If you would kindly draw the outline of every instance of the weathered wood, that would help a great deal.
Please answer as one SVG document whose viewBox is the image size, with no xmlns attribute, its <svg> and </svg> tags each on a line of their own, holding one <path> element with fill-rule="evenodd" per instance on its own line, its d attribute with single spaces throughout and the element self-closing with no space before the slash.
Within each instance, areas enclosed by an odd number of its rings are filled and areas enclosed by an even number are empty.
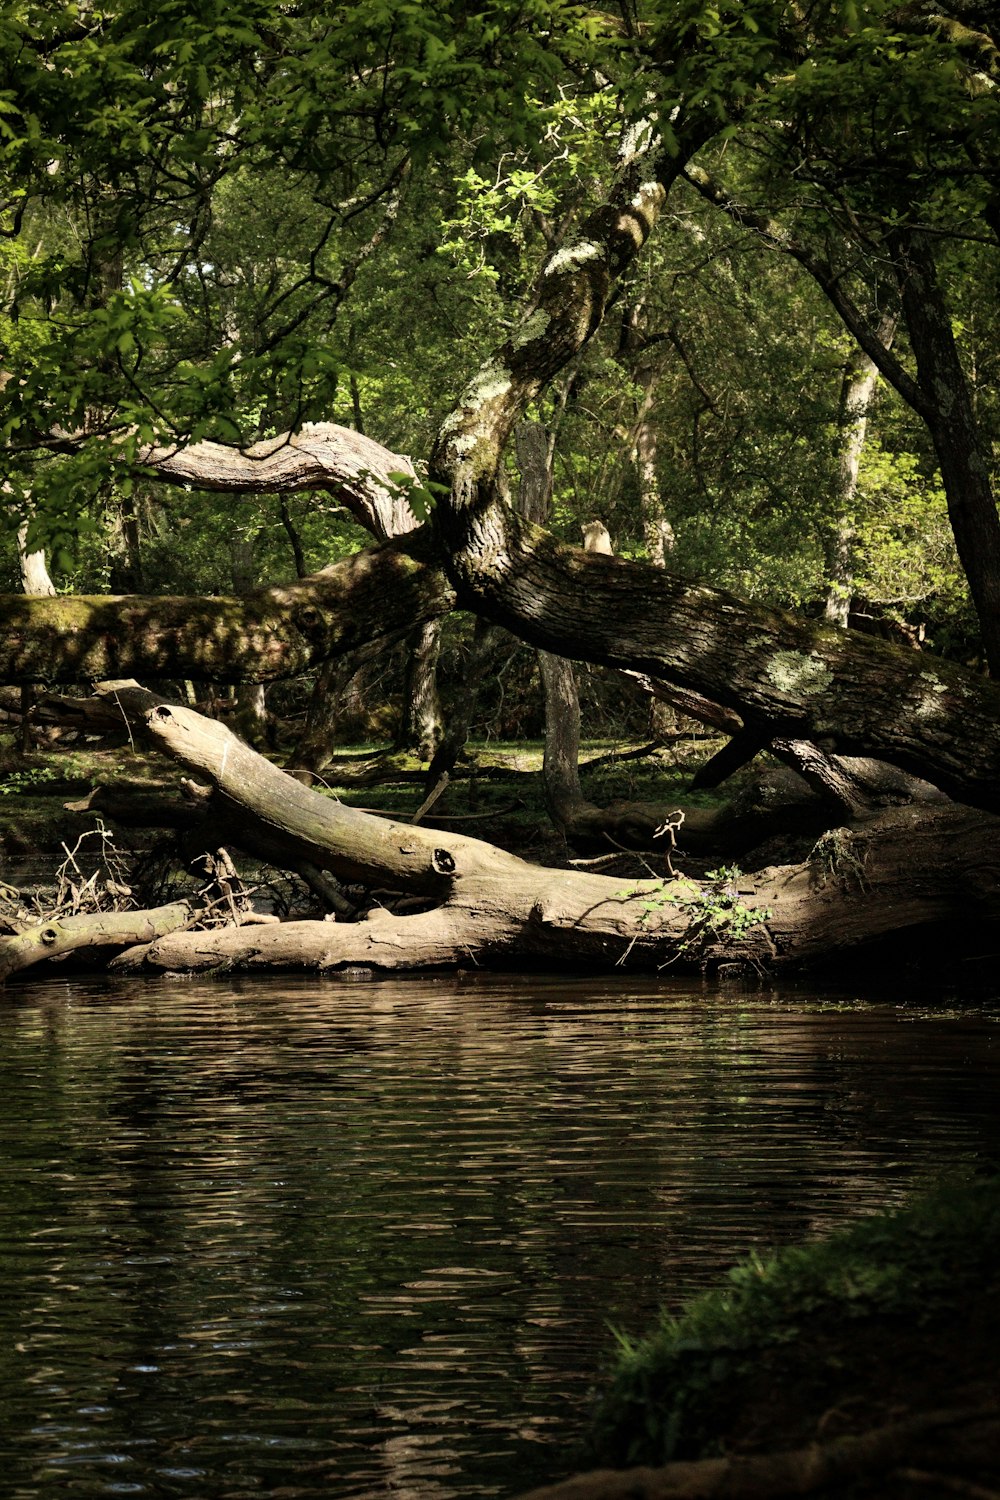
<svg viewBox="0 0 1000 1500">
<path fill-rule="evenodd" d="M 139 454 L 138 463 L 155 471 L 158 478 L 215 492 L 257 494 L 290 493 L 303 490 L 331 491 L 350 509 L 356 520 L 381 541 L 408 533 L 418 525 L 403 488 L 388 476 L 395 473 L 414 478 L 415 472 L 410 458 L 394 454 L 360 432 L 330 423 L 305 423 L 300 430 L 262 441 L 242 450 L 206 440 L 181 449 L 148 447 Z"/>
<path fill-rule="evenodd" d="M 144 911 L 120 912 L 101 912 L 56 918 L 18 934 L 0 939 L 0 981 L 41 961 L 62 957 L 85 947 L 126 948 L 138 943 L 149 943 L 181 927 L 191 918 L 192 908 L 188 901 L 180 901 Z"/>
<path fill-rule="evenodd" d="M 826 834 L 805 864 L 762 871 L 732 890 L 688 880 L 639 880 L 536 867 L 468 836 L 379 819 L 307 789 L 245 745 L 224 726 L 136 689 L 117 687 L 125 711 L 141 716 L 150 735 L 169 755 L 212 781 L 211 803 L 252 850 L 261 842 L 349 881 L 433 897 L 436 908 L 404 917 L 377 907 L 362 923 L 311 922 L 171 935 L 153 943 L 144 956 L 147 965 L 160 968 L 279 967 L 326 969 L 355 966 L 402 970 L 498 961 L 583 963 L 598 967 L 658 968 L 671 964 L 695 967 L 734 961 L 775 968 L 835 958 L 865 941 L 893 931 L 954 919 L 994 922 L 1000 917 L 1000 819 L 952 806 L 898 810 L 863 827 Z"/>
<path fill-rule="evenodd" d="M 141 689 L 116 686 L 111 690 L 124 709 L 138 718 L 155 744 L 170 756 L 210 780 L 215 791 L 210 810 L 240 833 L 254 851 L 266 846 L 270 858 L 284 853 L 334 873 L 339 879 L 415 893 L 445 895 L 456 881 L 484 871 L 529 870 L 531 866 L 480 841 L 455 834 L 444 837 L 413 825 L 377 818 L 309 789 L 249 747 L 222 724 L 178 705 L 172 705 Z"/>
</svg>

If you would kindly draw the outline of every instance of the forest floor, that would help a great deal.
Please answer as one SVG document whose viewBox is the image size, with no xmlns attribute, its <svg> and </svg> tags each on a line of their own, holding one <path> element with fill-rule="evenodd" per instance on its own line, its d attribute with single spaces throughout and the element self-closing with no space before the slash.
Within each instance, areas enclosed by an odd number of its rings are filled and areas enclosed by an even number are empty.
<svg viewBox="0 0 1000 1500">
<path fill-rule="evenodd" d="M 163 758 L 126 743 L 112 748 L 52 749 L 21 755 L 0 738 L 0 860 L 59 854 L 64 841 L 72 842 L 95 823 L 95 814 L 68 811 L 64 803 L 82 798 L 92 787 L 115 785 L 165 791 L 178 789 L 183 773 Z M 545 812 L 541 776 L 542 742 L 494 742 L 471 745 L 426 823 L 484 839 L 530 860 L 556 865 L 565 863 L 569 852 Z M 585 796 L 602 806 L 613 801 L 680 801 L 709 808 L 732 795 L 733 783 L 717 791 L 690 794 L 686 789 L 692 774 L 722 741 L 690 739 L 668 747 L 653 747 L 636 742 L 590 741 L 582 748 L 581 781 Z M 316 787 L 352 805 L 409 822 L 423 800 L 426 769 L 416 759 L 370 743 L 339 750 Z"/>
</svg>

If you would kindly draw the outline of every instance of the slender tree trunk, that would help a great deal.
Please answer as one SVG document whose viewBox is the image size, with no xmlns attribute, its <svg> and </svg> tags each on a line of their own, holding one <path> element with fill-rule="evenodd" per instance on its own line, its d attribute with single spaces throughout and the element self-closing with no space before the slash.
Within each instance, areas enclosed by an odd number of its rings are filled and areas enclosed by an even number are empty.
<svg viewBox="0 0 1000 1500">
<path fill-rule="evenodd" d="M 240 682 L 236 685 L 235 722 L 240 733 L 249 743 L 259 746 L 268 743 L 273 730 L 266 706 L 264 683 Z M 245 598 L 254 588 L 254 542 L 251 537 L 236 537 L 231 544 L 231 570 L 234 593 Z"/>
<path fill-rule="evenodd" d="M 17 538 L 19 570 L 23 592 L 27 595 L 37 597 L 55 597 L 57 592 L 48 572 L 44 549 L 27 550 L 29 519 L 25 518 L 18 527 Z M 37 688 L 35 684 L 25 683 L 21 687 L 19 748 L 22 754 L 28 754 L 34 747 L 34 716 Z"/>
<path fill-rule="evenodd" d="M 402 695 L 402 712 L 394 746 L 401 750 L 413 750 L 421 760 L 431 761 L 445 734 L 437 678 L 437 667 L 441 642 L 441 621 L 427 621 L 408 638 Z"/>
<path fill-rule="evenodd" d="M 331 758 L 336 742 L 337 707 L 350 677 L 357 669 L 354 663 L 331 661 L 322 666 L 315 678 L 302 731 L 292 753 L 286 763 L 286 769 L 295 773 L 303 773 L 299 778 L 309 783 L 320 774 Z"/>
<path fill-rule="evenodd" d="M 656 566 L 664 568 L 675 543 L 675 536 L 664 505 L 658 477 L 658 439 L 652 415 L 658 372 L 650 371 L 646 373 L 644 393 L 640 405 L 635 428 L 635 454 L 642 530 L 648 558 Z M 649 731 L 654 738 L 663 739 L 678 730 L 679 721 L 677 713 L 667 701 L 655 695 L 649 701 Z"/>
<path fill-rule="evenodd" d="M 427 795 L 436 794 L 442 781 L 450 776 L 467 742 L 478 703 L 480 689 L 497 645 L 504 633 L 487 621 L 476 617 L 471 644 L 464 664 L 460 686 L 452 696 L 442 737 L 431 759 L 426 779 Z"/>
<path fill-rule="evenodd" d="M 316 676 L 302 732 L 292 754 L 286 763 L 286 770 L 303 774 L 297 778 L 307 783 L 320 775 L 332 758 L 344 729 L 344 721 L 353 717 L 361 721 L 365 716 L 365 689 L 372 664 L 383 655 L 375 643 L 343 660 L 327 662 Z"/>
<path fill-rule="evenodd" d="M 556 828 L 565 833 L 585 805 L 579 778 L 580 712 L 577 678 L 573 664 L 564 657 L 540 650 L 537 656 L 544 697 L 545 733 L 543 760 L 543 782 L 546 807 Z M 550 517 L 552 480 L 550 447 L 542 423 L 525 421 L 515 431 L 516 454 L 520 475 L 518 506 L 521 514 L 536 524 L 546 525 Z"/>
<path fill-rule="evenodd" d="M 38 597 L 55 597 L 57 592 L 48 571 L 44 549 L 39 548 L 29 552 L 27 548 L 29 522 L 27 518 L 20 523 L 17 535 L 19 571 L 23 591 L 26 595 Z"/>
<path fill-rule="evenodd" d="M 579 777 L 580 711 L 576 674 L 572 663 L 564 657 L 539 650 L 537 657 L 544 691 L 545 711 L 545 737 L 543 759 L 543 776 L 546 807 L 555 826 L 565 833 L 585 805 Z"/>
<path fill-rule="evenodd" d="M 674 549 L 675 539 L 673 528 L 666 513 L 658 477 L 658 442 L 655 424 L 652 417 L 657 375 L 651 372 L 648 376 L 635 427 L 635 448 L 640 510 L 644 542 L 649 560 L 656 566 L 665 567 L 668 554 Z"/>
<path fill-rule="evenodd" d="M 111 554 L 110 584 L 114 592 L 141 594 L 145 587 L 141 550 L 139 521 L 134 494 L 122 497 L 106 511 L 105 522 L 108 528 L 108 543 Z"/>
<path fill-rule="evenodd" d="M 956 546 L 978 615 L 991 676 L 1000 677 L 1000 519 L 990 477 L 991 460 L 975 412 L 971 393 L 958 352 L 929 237 L 915 230 L 900 235 L 900 289 L 910 340 L 917 364 L 919 382 L 929 401 L 927 420 L 939 462 Z"/>
<path fill-rule="evenodd" d="M 839 402 L 835 510 L 833 522 L 826 539 L 826 562 L 828 586 L 823 617 L 846 629 L 853 591 L 854 567 L 853 547 L 855 532 L 854 508 L 862 453 L 866 437 L 870 408 L 876 392 L 879 374 L 875 361 L 859 349 L 848 362 L 844 372 Z M 880 326 L 879 337 L 887 348 L 892 344 L 895 328 L 895 318 L 885 318 Z"/>
</svg>

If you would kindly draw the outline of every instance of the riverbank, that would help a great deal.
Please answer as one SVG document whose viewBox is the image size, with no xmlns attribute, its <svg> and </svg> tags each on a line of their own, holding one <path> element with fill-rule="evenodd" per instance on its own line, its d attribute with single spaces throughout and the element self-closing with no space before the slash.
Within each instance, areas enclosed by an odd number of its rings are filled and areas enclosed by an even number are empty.
<svg viewBox="0 0 1000 1500">
<path fill-rule="evenodd" d="M 765 1263 L 755 1259 L 736 1268 L 721 1287 L 695 1300 L 679 1318 L 666 1319 L 643 1341 L 624 1348 L 595 1425 L 594 1444 L 599 1461 L 617 1466 L 534 1492 L 531 1500 L 657 1500 L 661 1497 L 828 1495 L 853 1500 L 957 1495 L 990 1500 L 1000 1479 L 1000 1178 L 947 1187 L 894 1214 L 869 1218 L 827 1241 L 787 1249 Z"/>
</svg>

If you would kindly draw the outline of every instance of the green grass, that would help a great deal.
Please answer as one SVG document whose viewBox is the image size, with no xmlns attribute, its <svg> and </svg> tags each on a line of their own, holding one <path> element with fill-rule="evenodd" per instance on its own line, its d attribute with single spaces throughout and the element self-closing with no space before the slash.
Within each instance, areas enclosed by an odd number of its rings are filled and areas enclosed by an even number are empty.
<svg viewBox="0 0 1000 1500">
<path fill-rule="evenodd" d="M 909 1325 L 938 1316 L 970 1291 L 996 1281 L 1000 1259 L 1000 1182 L 1000 1178 L 946 1186 L 898 1211 L 862 1220 L 829 1240 L 786 1248 L 765 1261 L 754 1257 L 735 1268 L 721 1286 L 695 1299 L 679 1317 L 665 1316 L 650 1335 L 635 1344 L 623 1341 L 610 1387 L 594 1422 L 593 1443 L 602 1460 L 620 1464 L 659 1463 L 713 1447 L 727 1391 L 754 1374 L 762 1351 L 809 1337 L 819 1329 L 837 1329 L 866 1320 L 904 1318 Z"/>
</svg>

